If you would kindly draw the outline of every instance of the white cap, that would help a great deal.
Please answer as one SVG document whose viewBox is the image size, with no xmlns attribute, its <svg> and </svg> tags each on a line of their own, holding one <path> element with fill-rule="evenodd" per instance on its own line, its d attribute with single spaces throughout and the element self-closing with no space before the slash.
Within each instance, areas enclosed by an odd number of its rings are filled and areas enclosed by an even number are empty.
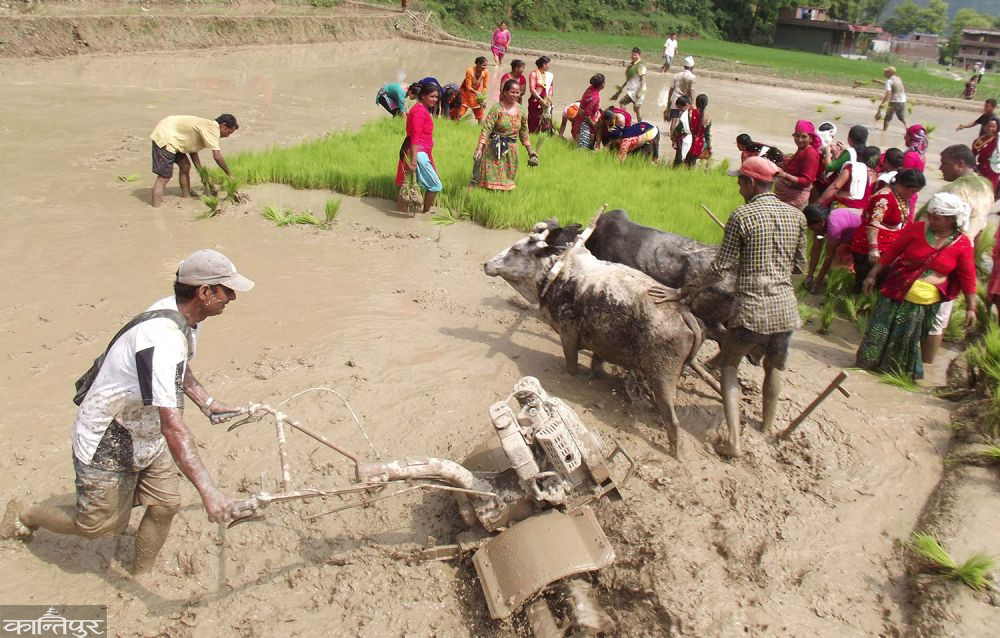
<svg viewBox="0 0 1000 638">
<path fill-rule="evenodd" d="M 693 56 L 687 56 L 684 60 L 684 66 L 689 67 L 694 67 L 695 63 Z"/>
<path fill-rule="evenodd" d="M 180 262 L 176 274 L 176 281 L 182 284 L 195 286 L 206 285 L 222 285 L 238 292 L 245 292 L 251 290 L 254 286 L 254 282 L 239 274 L 231 261 L 219 252 L 211 249 L 203 249 L 195 252 Z"/>
</svg>

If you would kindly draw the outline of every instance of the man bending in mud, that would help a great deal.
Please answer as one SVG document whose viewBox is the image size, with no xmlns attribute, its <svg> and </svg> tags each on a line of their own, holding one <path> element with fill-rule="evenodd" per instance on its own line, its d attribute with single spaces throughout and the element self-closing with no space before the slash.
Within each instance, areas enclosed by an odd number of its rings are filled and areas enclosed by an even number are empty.
<svg viewBox="0 0 1000 638">
<path fill-rule="evenodd" d="M 198 454 L 193 435 L 183 420 L 184 394 L 214 423 L 220 423 L 244 411 L 212 399 L 187 365 L 195 351 L 200 322 L 221 314 L 238 292 L 249 291 L 255 284 L 240 274 L 226 257 L 213 250 L 198 250 L 180 263 L 174 283 L 174 295 L 156 302 L 113 341 L 79 407 L 71 436 L 76 490 L 76 511 L 9 501 L 0 526 L 0 537 L 29 539 L 36 528 L 91 538 L 118 532 L 127 527 L 133 506 L 147 506 L 136 533 L 133 574 L 150 572 L 180 505 L 178 467 L 197 489 L 211 521 L 222 523 L 233 519 L 233 502 L 216 488 Z"/>
<path fill-rule="evenodd" d="M 706 273 L 677 292 L 660 286 L 653 287 L 649 293 L 657 303 L 680 299 L 719 280 L 726 271 L 737 268 L 736 311 L 720 345 L 724 412 L 729 432 L 729 441 L 722 453 L 735 458 L 741 454 L 740 388 L 738 382 L 738 368 L 745 355 L 752 351 L 763 350 L 764 382 L 763 386 L 762 429 L 766 436 L 774 436 L 774 422 L 781 389 L 781 373 L 785 368 L 792 332 L 799 327 L 798 305 L 791 277 L 793 271 L 801 272 L 805 268 L 806 222 L 801 212 L 779 200 L 772 191 L 774 178 L 780 169 L 769 159 L 754 156 L 747 159 L 729 175 L 738 176 L 739 191 L 746 203 L 734 210 L 725 226 L 723 242 L 715 259 Z"/>
<path fill-rule="evenodd" d="M 190 197 L 190 171 L 192 163 L 200 170 L 201 166 L 198 152 L 206 148 L 212 151 L 214 162 L 231 178 L 232 174 L 222 155 L 220 148 L 220 140 L 229 136 L 239 128 L 236 118 L 229 114 L 222 114 L 214 120 L 184 115 L 166 117 L 158 123 L 151 134 L 152 146 L 152 171 L 157 176 L 152 193 L 152 207 L 159 207 L 162 202 L 165 187 L 172 177 L 174 164 L 178 165 L 180 186 L 182 197 Z"/>
</svg>

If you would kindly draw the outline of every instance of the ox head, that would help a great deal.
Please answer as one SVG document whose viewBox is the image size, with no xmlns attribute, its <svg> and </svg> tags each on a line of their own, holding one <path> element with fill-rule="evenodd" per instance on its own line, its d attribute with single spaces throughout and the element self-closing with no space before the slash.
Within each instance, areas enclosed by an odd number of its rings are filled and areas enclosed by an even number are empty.
<svg viewBox="0 0 1000 638">
<path fill-rule="evenodd" d="M 502 251 L 484 264 L 484 272 L 491 277 L 500 276 L 531 303 L 538 303 L 541 289 L 547 274 L 556 260 L 567 248 L 569 244 L 553 245 L 546 241 L 553 231 L 548 227 L 548 223 L 555 223 L 555 219 L 548 222 L 540 222 L 534 226 L 532 233 Z"/>
</svg>

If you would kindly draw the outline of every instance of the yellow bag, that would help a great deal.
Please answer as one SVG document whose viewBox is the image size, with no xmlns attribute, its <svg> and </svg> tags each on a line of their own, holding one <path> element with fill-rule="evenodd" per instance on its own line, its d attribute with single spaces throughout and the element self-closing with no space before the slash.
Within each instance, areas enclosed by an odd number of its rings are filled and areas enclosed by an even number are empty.
<svg viewBox="0 0 1000 638">
<path fill-rule="evenodd" d="M 940 292 L 937 287 L 930 283 L 919 279 L 911 286 L 905 297 L 906 301 L 919 305 L 930 305 L 941 301 L 941 297 Z"/>
</svg>

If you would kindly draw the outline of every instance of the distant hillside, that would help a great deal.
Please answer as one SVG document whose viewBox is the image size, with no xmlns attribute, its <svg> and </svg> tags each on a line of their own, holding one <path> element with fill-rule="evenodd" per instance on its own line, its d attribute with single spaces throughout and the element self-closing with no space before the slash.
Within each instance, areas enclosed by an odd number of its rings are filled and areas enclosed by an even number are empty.
<svg viewBox="0 0 1000 638">
<path fill-rule="evenodd" d="M 1000 0 L 948 0 L 949 6 L 949 20 L 957 10 L 964 8 L 971 8 L 988 15 L 996 16 L 1000 16 Z M 883 19 L 890 17 L 894 12 L 897 5 L 905 0 L 890 0 L 881 17 Z M 927 5 L 927 0 L 913 0 L 920 5 Z"/>
</svg>

